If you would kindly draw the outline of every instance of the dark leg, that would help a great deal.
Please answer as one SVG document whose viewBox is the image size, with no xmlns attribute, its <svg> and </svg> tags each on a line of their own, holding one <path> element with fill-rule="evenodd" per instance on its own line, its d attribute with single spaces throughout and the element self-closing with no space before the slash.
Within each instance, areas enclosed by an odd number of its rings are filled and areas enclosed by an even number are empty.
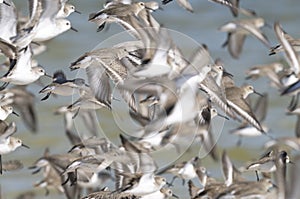
<svg viewBox="0 0 300 199">
<path fill-rule="evenodd" d="M 257 179 L 258 182 L 259 180 L 259 176 L 257 171 L 255 171 Z"/>
<path fill-rule="evenodd" d="M 0 91 L 4 90 L 9 84 L 9 82 L 5 82 L 0 88 Z"/>
<path fill-rule="evenodd" d="M 68 176 L 64 182 L 63 181 L 61 185 L 64 186 L 69 180 L 69 174 Z"/>
<path fill-rule="evenodd" d="M 173 186 L 173 184 L 175 180 L 177 177 L 178 176 L 174 176 L 169 184 L 169 186 Z"/>
<path fill-rule="evenodd" d="M 45 196 L 48 196 L 50 192 L 49 192 L 48 188 L 45 188 L 46 192 L 45 191 Z"/>
<path fill-rule="evenodd" d="M 298 100 L 299 94 L 295 95 L 297 96 L 293 96 L 289 106 L 288 107 L 289 110 L 292 111 L 295 109 L 298 103 Z"/>
<path fill-rule="evenodd" d="M 80 108 L 80 106 L 76 111 L 72 118 L 73 119 L 78 115 Z"/>
</svg>

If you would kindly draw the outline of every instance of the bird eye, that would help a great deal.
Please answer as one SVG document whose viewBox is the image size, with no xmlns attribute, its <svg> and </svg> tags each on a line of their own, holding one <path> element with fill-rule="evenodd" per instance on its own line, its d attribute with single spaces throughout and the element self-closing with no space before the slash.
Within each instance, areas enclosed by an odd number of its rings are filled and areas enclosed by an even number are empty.
<svg viewBox="0 0 300 199">
<path fill-rule="evenodd" d="M 65 24 L 68 26 L 71 24 L 68 22 Z"/>
</svg>

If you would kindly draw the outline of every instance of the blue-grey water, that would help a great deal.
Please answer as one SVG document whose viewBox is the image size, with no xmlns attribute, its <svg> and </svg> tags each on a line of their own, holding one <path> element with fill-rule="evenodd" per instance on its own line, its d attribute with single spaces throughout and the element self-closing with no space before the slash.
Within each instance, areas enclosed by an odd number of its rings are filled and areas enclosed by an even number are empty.
<svg viewBox="0 0 300 199">
<path fill-rule="evenodd" d="M 270 103 L 265 123 L 270 127 L 272 136 L 277 137 L 294 135 L 295 117 L 285 115 L 285 110 L 289 102 L 290 97 L 281 97 L 276 89 L 270 88 L 266 79 L 260 79 L 254 82 L 245 80 L 245 70 L 254 65 L 265 64 L 283 59 L 283 54 L 270 57 L 267 49 L 263 44 L 253 37 L 248 37 L 245 42 L 242 54 L 238 60 L 231 58 L 227 50 L 220 47 L 226 38 L 226 34 L 218 31 L 219 27 L 229 21 L 234 20 L 228 8 L 205 0 L 190 0 L 196 13 L 190 13 L 179 7 L 175 1 L 163 7 L 163 11 L 159 10 L 152 14 L 165 27 L 183 34 L 192 41 L 207 44 L 213 59 L 220 57 L 225 64 L 226 70 L 233 74 L 237 85 L 241 85 L 246 82 L 254 85 L 255 89 L 260 92 L 268 92 Z M 46 101 L 39 101 L 43 96 L 38 94 L 39 86 L 32 84 L 29 88 L 36 96 L 36 107 L 39 125 L 38 134 L 33 134 L 26 129 L 20 119 L 12 115 L 9 119 L 17 122 L 18 130 L 17 135 L 23 139 L 24 143 L 30 146 L 29 150 L 19 148 L 15 152 L 3 156 L 3 160 L 20 159 L 25 166 L 22 170 L 14 172 L 5 172 L 0 178 L 1 189 L 3 198 L 14 198 L 18 193 L 33 190 L 37 193 L 38 198 L 65 198 L 55 190 L 50 190 L 49 196 L 44 196 L 45 190 L 38 188 L 34 188 L 33 184 L 43 177 L 39 174 L 33 176 L 28 168 L 43 154 L 45 148 L 49 147 L 51 153 L 65 153 L 71 147 L 64 133 L 62 116 L 56 116 L 52 113 L 57 107 L 71 103 L 75 97 L 51 97 Z M 73 26 L 80 31 L 76 33 L 70 30 L 47 43 L 48 51 L 36 58 L 50 75 L 57 70 L 62 70 L 66 73 L 68 78 L 84 75 L 84 73 L 70 72 L 68 66 L 85 52 L 89 51 L 103 41 L 107 46 L 116 40 L 105 40 L 124 30 L 117 25 L 111 25 L 108 31 L 96 32 L 96 25 L 87 21 L 89 13 L 94 12 L 100 9 L 104 1 L 94 0 L 69 1 L 83 14 L 74 13 L 69 17 Z M 257 14 L 265 19 L 268 24 L 273 25 L 274 21 L 279 21 L 287 32 L 296 38 L 300 38 L 299 26 L 300 22 L 300 1 L 292 0 L 241 0 L 241 7 L 255 10 Z M 219 149 L 225 148 L 234 161 L 239 167 L 247 161 L 259 157 L 263 151 L 262 147 L 267 138 L 262 136 L 258 138 L 244 138 L 241 149 L 235 147 L 238 138 L 231 135 L 227 132 L 238 125 L 236 122 L 226 121 L 223 128 L 215 131 L 218 142 Z M 100 109 L 97 113 L 99 124 L 103 133 L 115 142 L 119 143 L 117 135 L 120 131 L 109 111 Z M 208 156 L 203 162 L 213 176 L 221 177 L 220 163 L 213 163 Z M 180 187 L 179 179 L 175 185 L 174 193 L 182 198 L 188 198 L 187 187 Z M 273 46 L 277 43 L 273 28 L 264 27 L 263 30 Z M 24 15 L 27 11 L 26 0 L 14 0 L 18 8 Z M 191 47 L 189 42 L 180 44 L 183 52 L 188 54 L 195 46 Z M 191 156 L 198 151 L 195 145 L 189 152 Z M 158 159 L 165 160 L 168 154 L 163 154 Z M 50 80 L 43 76 L 42 81 L 47 84 Z M 77 125 L 79 131 L 84 129 Z"/>
</svg>

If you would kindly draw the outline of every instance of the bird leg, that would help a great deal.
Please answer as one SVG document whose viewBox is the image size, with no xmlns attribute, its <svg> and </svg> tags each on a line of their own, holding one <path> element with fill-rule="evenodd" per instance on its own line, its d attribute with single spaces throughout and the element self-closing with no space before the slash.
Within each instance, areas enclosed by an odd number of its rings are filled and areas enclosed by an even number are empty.
<svg viewBox="0 0 300 199">
<path fill-rule="evenodd" d="M 258 182 L 259 180 L 259 176 L 257 171 L 255 171 L 256 176 L 257 180 Z"/>
<path fill-rule="evenodd" d="M 170 187 L 174 185 L 173 184 L 175 180 L 177 177 L 178 176 L 174 176 L 169 184 Z"/>
<path fill-rule="evenodd" d="M 0 91 L 4 90 L 9 84 L 9 82 L 5 82 L 0 88 Z"/>
<path fill-rule="evenodd" d="M 186 185 L 185 184 L 185 179 L 182 179 L 182 186 Z"/>
<path fill-rule="evenodd" d="M 295 110 L 296 107 L 298 103 L 299 94 L 295 95 L 297 96 L 293 96 L 289 106 L 288 105 L 288 110 L 292 111 Z"/>
</svg>

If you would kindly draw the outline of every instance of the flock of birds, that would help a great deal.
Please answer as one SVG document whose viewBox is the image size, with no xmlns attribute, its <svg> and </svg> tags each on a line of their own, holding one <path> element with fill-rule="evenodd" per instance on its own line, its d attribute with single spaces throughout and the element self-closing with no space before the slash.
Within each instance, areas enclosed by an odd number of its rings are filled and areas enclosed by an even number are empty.
<svg viewBox="0 0 300 199">
<path fill-rule="evenodd" d="M 6 71 L 0 79 L 2 83 L 0 95 L 0 172 L 15 171 L 24 166 L 19 160 L 1 161 L 3 157 L 21 147 L 30 148 L 14 135 L 17 129 L 15 122 L 7 123 L 6 118 L 12 113 L 21 117 L 27 127 L 34 132 L 37 128 L 34 104 L 35 95 L 25 88 L 38 81 L 41 76 L 47 76 L 53 81 L 41 89 L 40 93 L 44 94 L 42 101 L 47 100 L 51 95 L 71 96 L 78 92 L 79 98 L 67 105 L 57 108 L 56 113 L 64 116 L 65 126 L 65 133 L 73 146 L 65 154 L 51 154 L 47 148 L 43 155 L 30 168 L 33 174 L 41 172 L 44 178 L 33 186 L 46 189 L 46 194 L 53 188 L 70 199 L 78 198 L 87 199 L 131 199 L 135 198 L 152 199 L 178 198 L 175 189 L 171 189 L 176 178 L 182 179 L 182 184 L 189 192 L 191 199 L 210 198 L 285 198 L 298 199 L 300 194 L 298 187 L 300 180 L 300 156 L 290 157 L 287 149 L 300 151 L 300 110 L 298 106 L 300 62 L 298 56 L 300 40 L 294 38 L 283 30 L 279 22 L 275 22 L 274 29 L 279 44 L 273 48 L 261 28 L 267 24 L 255 11 L 239 7 L 239 0 L 210 0 L 231 9 L 234 17 L 245 15 L 243 19 L 237 18 L 218 29 L 227 34 L 227 39 L 223 46 L 228 48 L 230 55 L 237 60 L 240 56 L 245 38 L 250 35 L 262 42 L 270 51 L 270 55 L 279 53 L 285 56 L 285 62 L 252 67 L 247 72 L 248 80 L 266 76 L 281 95 L 293 96 L 291 102 L 287 109 L 289 114 L 298 115 L 295 137 L 275 138 L 269 134 L 268 127 L 262 124 L 266 115 L 268 100 L 268 93 L 260 94 L 250 85 L 235 86 L 234 76 L 228 72 L 220 59 L 213 61 L 205 44 L 198 47 L 189 58 L 185 57 L 167 29 L 161 26 L 158 20 L 153 17 L 153 12 L 161 8 L 160 2 L 152 1 L 147 2 L 127 0 L 112 0 L 105 2 L 99 12 L 91 13 L 88 20 L 97 25 L 97 31 L 108 30 L 110 24 L 114 23 L 123 27 L 133 38 L 108 48 L 99 48 L 85 53 L 69 65 L 71 70 L 86 70 L 87 81 L 82 78 L 68 79 L 62 70 L 58 70 L 51 77 L 34 58 L 46 50 L 46 42 L 71 29 L 75 31 L 67 17 L 78 10 L 66 0 L 29 0 L 29 16 L 24 17 L 18 16 L 16 8 L 12 0 L 1 0 L 0 5 L 0 52 L 7 59 L 3 65 Z M 220 156 L 212 131 L 211 123 L 214 117 L 221 117 L 225 120 L 234 120 L 242 124 L 231 132 L 240 137 L 266 136 L 268 140 L 265 144 L 266 152 L 261 158 L 242 168 L 237 168 L 224 150 Z M 120 134 L 121 145 L 117 146 L 106 138 L 97 136 L 97 122 L 93 111 L 103 108 L 113 111 L 118 111 L 113 105 L 114 100 L 123 101 L 128 109 L 128 114 L 138 128 L 136 132 Z M 197 156 L 185 162 L 173 162 L 167 166 L 159 167 L 152 155 L 166 148 L 182 153 L 181 143 L 185 139 L 198 142 L 216 162 L 221 162 L 224 180 L 213 178 L 201 163 L 201 159 Z M 85 137 L 78 132 L 74 132 L 74 117 L 81 117 L 87 131 L 95 136 Z M 176 0 L 177 3 L 188 11 L 193 13 L 193 6 L 186 0 Z M 247 98 L 252 92 L 259 95 L 257 102 L 252 106 Z M 250 171 L 256 172 L 257 179 L 253 180 L 247 178 L 243 173 Z M 18 196 L 18 198 L 35 198 L 34 191 Z M 291 164 L 292 177 L 286 176 L 288 162 Z M 172 181 L 167 181 L 166 174 L 174 176 Z M 168 4 L 173 0 L 163 0 L 161 4 Z M 115 89 L 119 95 L 115 97 Z"/>
</svg>

